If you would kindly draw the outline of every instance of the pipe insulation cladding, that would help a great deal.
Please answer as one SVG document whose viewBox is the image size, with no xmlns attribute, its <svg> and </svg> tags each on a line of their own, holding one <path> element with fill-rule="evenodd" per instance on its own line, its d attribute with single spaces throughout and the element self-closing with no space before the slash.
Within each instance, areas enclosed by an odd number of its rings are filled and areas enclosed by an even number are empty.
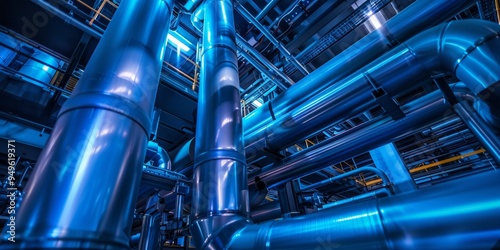
<svg viewBox="0 0 500 250">
<path fill-rule="evenodd" d="M 366 36 L 310 74 L 281 94 L 243 118 L 244 138 L 247 160 L 251 161 L 253 157 L 258 157 L 258 152 L 265 146 L 278 149 L 291 145 L 290 141 L 298 141 L 307 135 L 317 132 L 314 126 L 301 126 L 293 121 L 292 125 L 300 126 L 300 133 L 291 132 L 286 134 L 282 141 L 278 141 L 277 133 L 280 129 L 272 132 L 277 136 L 271 139 L 267 139 L 266 131 L 272 130 L 268 126 L 272 123 L 275 129 L 277 125 L 276 119 L 289 119 L 293 111 L 305 106 L 301 104 L 309 100 L 316 100 L 316 96 L 320 95 L 329 87 L 358 70 L 379 57 L 399 44 L 409 39 L 418 33 L 423 31 L 450 18 L 460 11 L 476 2 L 475 0 L 460 0 L 456 1 L 442 0 L 419 0 L 414 3 L 388 21 L 380 28 Z M 180 151 L 176 156 L 173 165 L 173 169 L 180 169 L 192 162 L 193 155 L 186 151 Z M 193 20 L 193 26 L 202 27 L 201 18 Z M 361 104 L 365 108 L 367 103 L 373 103 L 373 98 Z M 335 122 L 332 118 L 324 117 L 331 124 Z M 203 6 L 199 7 L 196 13 L 203 13 Z M 285 125 L 286 131 L 291 131 Z"/>
<path fill-rule="evenodd" d="M 132 224 L 132 217 L 141 177 L 141 173 L 147 145 L 157 87 L 159 81 L 170 18 L 173 6 L 173 0 L 123 0 L 95 50 L 75 90 L 63 106 L 46 146 L 43 150 L 25 189 L 16 218 L 17 238 L 15 243 L 6 247 L 33 249 L 53 249 L 57 248 L 76 249 L 86 248 L 99 249 L 129 249 L 129 236 Z"/>
</svg>

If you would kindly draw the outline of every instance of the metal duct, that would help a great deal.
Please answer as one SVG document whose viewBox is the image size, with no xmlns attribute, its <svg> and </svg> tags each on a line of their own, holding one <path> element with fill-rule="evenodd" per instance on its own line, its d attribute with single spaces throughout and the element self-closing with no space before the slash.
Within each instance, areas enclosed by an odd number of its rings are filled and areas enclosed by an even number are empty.
<svg viewBox="0 0 500 250">
<path fill-rule="evenodd" d="M 321 147 L 312 147 L 301 151 L 291 156 L 284 159 L 280 162 L 263 168 L 250 174 L 248 183 L 253 186 L 255 177 L 259 177 L 266 182 L 269 188 L 275 187 L 297 178 L 320 170 L 327 166 L 355 156 L 361 153 L 388 143 L 394 140 L 395 138 L 404 136 L 422 128 L 429 122 L 441 118 L 447 114 L 452 113 L 450 105 L 445 101 L 439 90 L 425 96 L 402 107 L 401 107 L 407 116 L 396 121 L 389 116 L 377 118 L 373 119 L 332 138 L 328 139 L 321 143 Z"/>
<path fill-rule="evenodd" d="M 260 130 L 273 120 L 286 114 L 297 107 L 305 101 L 310 99 L 334 83 L 353 73 L 357 70 L 379 57 L 400 43 L 412 37 L 418 33 L 435 25 L 447 20 L 460 11 L 476 2 L 475 0 L 460 0 L 456 1 L 442 0 L 421 0 L 417 1 L 389 20 L 381 27 L 363 38 L 310 74 L 302 79 L 286 91 L 245 117 L 244 120 L 244 126 L 245 136 Z M 245 143 L 247 146 L 252 142 L 245 138 Z"/>
<path fill-rule="evenodd" d="M 94 52 L 78 85 L 69 99 L 62 108 L 47 144 L 42 152 L 24 191 L 22 204 L 17 212 L 16 223 L 16 244 L 10 245 L 16 248 L 43 249 L 65 248 L 128 249 L 133 212 L 140 181 L 142 168 L 149 134 L 150 122 L 160 74 L 173 0 L 125 0 L 118 9 Z"/>
<path fill-rule="evenodd" d="M 167 152 L 155 142 L 149 141 L 147 147 L 145 162 L 149 162 L 152 161 L 154 166 L 159 168 L 171 170 L 171 161 L 169 156 Z"/>
<path fill-rule="evenodd" d="M 428 30 L 414 37 L 358 71 L 350 76 L 327 88 L 320 94 L 304 102 L 298 107 L 268 124 L 262 129 L 246 135 L 247 150 L 259 150 L 265 147 L 276 149 L 281 149 L 326 128 L 336 122 L 346 119 L 362 112 L 376 105 L 381 98 L 378 93 L 383 93 L 382 97 L 391 98 L 402 92 L 417 86 L 435 74 L 446 73 L 454 75 L 463 82 L 491 109 L 500 104 L 496 93 L 500 92 L 500 54 L 497 48 L 500 47 L 500 25 L 491 22 L 479 20 L 462 20 L 443 24 Z M 391 111 L 391 106 L 382 106 L 388 113 L 399 108 L 394 104 Z"/>
<path fill-rule="evenodd" d="M 244 228 L 232 237 L 231 244 L 224 249 L 313 249 L 317 248 L 332 249 L 495 249 L 499 247 L 500 222 L 500 197 L 498 196 L 500 172 L 495 171 L 456 180 L 419 190 L 385 198 L 356 203 L 323 210 L 313 214 L 282 220 L 268 222 L 258 225 L 251 225 Z"/>
<path fill-rule="evenodd" d="M 262 139 L 254 135 L 265 130 L 266 126 L 274 120 L 288 114 L 307 100 L 314 100 L 313 96 L 323 92 L 328 87 L 351 74 L 382 55 L 398 44 L 410 38 L 419 32 L 447 20 L 460 11 L 476 2 L 476 0 L 459 0 L 455 1 L 443 0 L 419 0 L 414 3 L 388 21 L 380 28 L 366 36 L 310 74 L 281 94 L 264 105 L 243 118 L 244 132 L 244 139 L 247 155 L 252 156 L 256 149 L 250 146 L 257 140 Z M 175 158 L 186 159 L 193 157 L 185 154 L 178 154 Z M 288 138 L 293 139 L 292 134 L 287 134 Z M 202 24 L 195 20 L 194 24 Z M 294 137 L 295 141 L 300 140 Z"/>
<path fill-rule="evenodd" d="M 239 81 L 236 51 L 233 5 L 232 0 L 206 0 L 204 4 L 203 50 L 201 56 L 200 88 L 199 92 L 195 146 L 193 192 L 193 199 L 191 211 L 192 222 L 190 226 L 190 230 L 198 249 L 222 249 L 228 244 L 233 233 L 247 223 L 245 218 L 249 217 L 246 162 L 244 154 L 244 150 L 239 89 Z"/>
</svg>

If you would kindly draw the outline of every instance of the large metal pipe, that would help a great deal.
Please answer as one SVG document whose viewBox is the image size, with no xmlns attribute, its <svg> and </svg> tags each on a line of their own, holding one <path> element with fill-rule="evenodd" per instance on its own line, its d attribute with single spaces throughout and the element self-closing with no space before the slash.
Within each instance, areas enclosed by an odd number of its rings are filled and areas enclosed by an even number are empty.
<svg viewBox="0 0 500 250">
<path fill-rule="evenodd" d="M 165 149 L 161 147 L 155 142 L 149 141 L 147 147 L 145 162 L 149 162 L 152 161 L 154 166 L 162 169 L 166 169 L 171 170 L 171 161 L 169 156 Z"/>
<path fill-rule="evenodd" d="M 238 34 L 236 34 L 236 38 L 237 44 L 240 48 L 239 53 L 251 64 L 258 70 L 263 74 L 267 76 L 274 84 L 285 90 L 295 82 L 287 76 L 277 68 L 266 58 L 259 52 L 251 46 L 249 45 L 247 41 Z M 203 27 L 204 11 L 204 7 L 202 3 L 191 16 L 191 22 L 198 31 L 202 32 Z M 275 77 L 278 76 L 281 80 L 281 81 Z M 284 85 L 285 82 L 288 86 Z M 250 54 L 246 53 L 249 52 Z"/>
<path fill-rule="evenodd" d="M 245 135 L 251 134 L 256 130 L 260 130 L 272 121 L 288 113 L 300 105 L 336 82 L 353 73 L 391 49 L 399 43 L 404 41 L 414 36 L 415 34 L 427 29 L 448 19 L 468 6 L 476 2 L 476 0 L 459 0 L 455 1 L 443 0 L 419 0 L 414 3 L 388 21 L 381 27 L 357 42 L 353 45 L 298 82 L 283 93 L 248 115 L 244 119 L 244 127 Z M 246 146 L 252 141 L 245 139 Z"/>
<path fill-rule="evenodd" d="M 47 145 L 42 152 L 25 189 L 22 203 L 16 214 L 16 244 L 11 245 L 16 248 L 43 249 L 68 248 L 105 248 L 128 249 L 134 207 L 139 186 L 141 174 L 149 133 L 151 126 L 150 122 L 160 74 L 173 0 L 125 0 L 121 4 L 94 52 L 78 85 L 61 110 Z"/>
<path fill-rule="evenodd" d="M 315 100 L 314 96 L 322 92 L 333 84 L 353 73 L 391 49 L 397 44 L 410 38 L 419 32 L 445 21 L 468 6 L 473 4 L 477 0 L 459 0 L 455 1 L 441 0 L 418 0 L 387 22 L 380 28 L 360 40 L 353 45 L 295 84 L 283 93 L 243 118 L 244 138 L 247 154 L 252 156 L 255 151 L 261 148 L 263 144 L 253 145 L 256 141 L 261 140 L 262 133 L 272 121 L 285 116 L 308 100 Z M 179 153 L 175 158 L 188 160 L 193 156 Z M 287 139 L 298 141 L 294 134 L 287 133 Z M 202 23 L 195 21 L 194 23 Z"/>
<path fill-rule="evenodd" d="M 498 196 L 500 171 L 485 173 L 390 197 L 331 208 L 313 214 L 282 220 L 268 222 L 258 225 L 250 225 L 242 229 L 232 237 L 231 244 L 224 249 L 313 249 L 317 248 L 330 249 L 494 249 L 499 246 L 500 224 L 500 197 Z"/>
<path fill-rule="evenodd" d="M 259 206 L 254 209 L 252 209 L 251 214 L 251 218 L 254 223 L 258 223 L 266 221 L 275 219 L 283 217 L 282 216 L 280 202 L 278 201 L 274 201 Z"/>
<path fill-rule="evenodd" d="M 283 55 L 300 71 L 306 76 L 310 73 L 305 67 L 272 35 L 266 27 L 265 27 L 254 17 L 239 3 L 236 1 L 235 9 L 249 22 L 255 26 L 270 42 L 274 44 Z"/>
<path fill-rule="evenodd" d="M 440 92 L 437 91 L 401 107 L 407 116 L 397 121 L 388 116 L 380 118 L 375 118 L 341 134 L 324 141 L 320 147 L 313 147 L 301 151 L 291 156 L 284 159 L 280 162 L 263 168 L 252 173 L 249 177 L 249 185 L 253 185 L 255 177 L 259 176 L 262 181 L 266 182 L 269 188 L 275 187 L 286 183 L 292 180 L 320 170 L 329 164 L 334 164 L 390 142 L 397 138 L 422 128 L 428 123 L 444 116 L 450 108 L 449 104 L 445 102 Z"/>
<path fill-rule="evenodd" d="M 497 48 L 500 47 L 500 25 L 491 22 L 479 20 L 462 20 L 443 24 L 423 32 L 369 64 L 350 76 L 327 88 L 320 94 L 304 102 L 297 108 L 266 125 L 262 129 L 246 135 L 247 147 L 257 151 L 265 147 L 278 150 L 286 147 L 317 132 L 330 126 L 334 123 L 347 119 L 376 105 L 377 101 L 373 93 L 383 90 L 389 97 L 393 97 L 404 91 L 415 87 L 435 74 L 442 73 L 448 73 L 457 77 L 492 109 L 499 102 L 490 92 L 500 92 L 500 54 Z"/>
<path fill-rule="evenodd" d="M 249 214 L 246 161 L 244 151 L 237 59 L 236 53 L 235 32 L 232 0 L 205 0 L 204 5 L 203 50 L 201 56 L 200 88 L 199 93 L 196 130 L 194 166 L 193 195 L 190 230 L 198 249 L 220 249 L 229 244 L 230 236 L 244 225 Z"/>
</svg>

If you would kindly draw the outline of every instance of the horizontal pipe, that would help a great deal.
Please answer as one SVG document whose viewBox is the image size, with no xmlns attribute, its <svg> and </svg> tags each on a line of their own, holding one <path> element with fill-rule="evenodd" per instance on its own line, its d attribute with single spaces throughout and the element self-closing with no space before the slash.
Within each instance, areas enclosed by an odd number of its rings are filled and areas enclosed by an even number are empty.
<svg viewBox="0 0 500 250">
<path fill-rule="evenodd" d="M 247 137 L 257 131 L 261 130 L 272 121 L 285 115 L 306 101 L 312 99 L 316 95 L 334 83 L 353 73 L 391 49 L 399 43 L 404 41 L 414 36 L 415 34 L 442 22 L 447 20 L 460 11 L 476 2 L 476 0 L 460 0 L 456 1 L 442 0 L 419 0 L 414 3 L 388 21 L 380 28 L 366 36 L 301 80 L 287 90 L 266 104 L 244 117 L 243 122 L 245 134 L 245 144 L 250 145 L 255 138 Z"/>
<path fill-rule="evenodd" d="M 374 173 L 382 179 L 383 185 L 383 186 L 387 186 L 391 185 L 389 180 L 385 174 L 379 169 L 372 167 L 361 167 L 339 175 L 335 176 L 319 182 L 306 186 L 301 188 L 301 191 L 305 191 L 318 188 L 326 185 L 333 182 L 341 180 L 354 175 L 365 172 L 370 172 Z"/>
<path fill-rule="evenodd" d="M 268 68 L 282 79 L 284 83 L 285 83 L 290 86 L 294 84 L 295 82 L 289 77 L 281 71 L 265 57 L 245 40 L 245 39 L 238 34 L 236 34 L 236 39 L 238 43 L 239 46 L 243 49 L 247 51 L 252 55 L 254 56 Z M 287 89 L 288 88 L 284 88 L 283 90 Z"/>
<path fill-rule="evenodd" d="M 273 74 L 254 58 L 250 55 L 244 50 L 240 48 L 239 53 L 244 58 L 252 65 L 263 74 L 269 78 L 275 85 L 282 89 L 287 89 L 287 87 L 276 78 Z"/>
<path fill-rule="evenodd" d="M 245 140 L 252 151 L 259 151 L 265 147 L 277 150 L 283 149 L 299 140 L 307 138 L 337 122 L 344 120 L 369 109 L 378 103 L 372 92 L 382 89 L 389 97 L 393 97 L 409 89 L 414 88 L 434 75 L 440 73 L 448 73 L 455 76 L 465 84 L 475 94 L 493 109 L 498 103 L 493 93 L 500 92 L 500 52 L 494 48 L 500 47 L 500 25 L 486 21 L 471 19 L 451 22 L 440 25 L 423 32 L 374 61 L 350 76 L 327 88 L 320 94 L 304 102 L 299 107 L 269 123 L 261 129 L 246 135 Z"/>
<path fill-rule="evenodd" d="M 313 249 L 318 248 L 333 249 L 494 249 L 499 246 L 500 197 L 498 196 L 500 171 L 484 173 L 440 184 L 411 192 L 375 200 L 371 200 L 327 209 L 315 213 L 284 220 L 272 221 L 256 225 L 248 225 L 234 234 L 225 249 L 249 250 L 254 249 Z"/>
<path fill-rule="evenodd" d="M 300 71 L 307 76 L 309 72 L 292 54 L 272 35 L 266 27 L 265 27 L 246 10 L 241 4 L 236 1 L 235 9 L 249 22 L 255 26 L 270 42 L 274 44 L 283 55 Z"/>
<path fill-rule="evenodd" d="M 352 197 L 351 197 L 323 205 L 324 209 L 342 205 L 355 202 L 360 201 L 371 198 L 376 198 L 385 196 L 389 196 L 391 195 L 391 191 L 385 188 L 381 188 L 383 189 L 377 189 L 377 190 L 365 193 Z"/>
<path fill-rule="evenodd" d="M 327 165 L 331 165 L 356 156 L 361 153 L 391 142 L 396 138 L 404 136 L 422 128 L 427 124 L 446 115 L 450 108 L 449 104 L 444 102 L 444 99 L 437 90 L 433 93 L 425 96 L 402 107 L 401 107 L 407 116 L 396 121 L 389 117 L 375 118 L 332 138 L 325 140 L 320 147 L 310 147 L 282 160 L 282 161 L 255 171 L 249 175 L 249 185 L 253 185 L 255 177 L 259 177 L 262 181 L 266 182 L 269 188 L 275 187 L 297 178 L 317 171 L 322 169 Z"/>
</svg>

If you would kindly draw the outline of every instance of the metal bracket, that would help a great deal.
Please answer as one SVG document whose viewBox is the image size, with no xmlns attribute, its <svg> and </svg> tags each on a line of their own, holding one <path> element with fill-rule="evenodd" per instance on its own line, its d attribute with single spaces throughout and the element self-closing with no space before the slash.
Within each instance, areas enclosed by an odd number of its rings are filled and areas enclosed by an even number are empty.
<svg viewBox="0 0 500 250">
<path fill-rule="evenodd" d="M 380 87 L 372 91 L 372 95 L 380 106 L 391 116 L 393 120 L 398 120 L 405 117 L 404 113 L 394 99 L 385 92 L 383 88 Z"/>
</svg>

